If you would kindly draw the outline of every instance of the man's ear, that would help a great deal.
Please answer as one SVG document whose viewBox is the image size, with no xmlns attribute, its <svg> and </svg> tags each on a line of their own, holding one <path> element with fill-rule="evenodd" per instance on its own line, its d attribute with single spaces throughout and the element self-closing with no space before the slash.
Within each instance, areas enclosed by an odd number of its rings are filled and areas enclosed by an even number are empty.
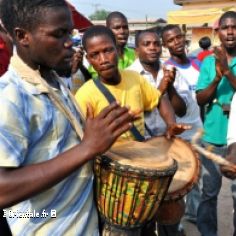
<svg viewBox="0 0 236 236">
<path fill-rule="evenodd" d="M 87 52 L 86 54 L 85 52 L 85 56 L 87 60 L 88 61 L 89 61 L 88 56 Z"/>
<path fill-rule="evenodd" d="M 162 41 L 162 46 L 165 48 L 167 48 L 165 43 L 163 39 Z"/>
<path fill-rule="evenodd" d="M 15 28 L 14 31 L 16 41 L 23 46 L 28 46 L 29 44 L 29 35 L 27 31 L 21 28 Z"/>
<path fill-rule="evenodd" d="M 85 53 L 85 57 L 91 66 L 91 64 L 90 59 L 87 53 Z"/>
</svg>

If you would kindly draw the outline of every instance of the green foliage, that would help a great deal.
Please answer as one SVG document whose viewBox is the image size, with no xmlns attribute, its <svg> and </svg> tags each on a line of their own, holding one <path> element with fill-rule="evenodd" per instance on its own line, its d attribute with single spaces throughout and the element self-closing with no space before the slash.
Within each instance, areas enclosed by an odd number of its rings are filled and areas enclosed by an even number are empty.
<svg viewBox="0 0 236 236">
<path fill-rule="evenodd" d="M 97 10 L 91 15 L 89 17 L 90 20 L 105 20 L 108 15 L 110 12 L 105 10 L 106 9 L 99 9 L 101 10 Z"/>
</svg>

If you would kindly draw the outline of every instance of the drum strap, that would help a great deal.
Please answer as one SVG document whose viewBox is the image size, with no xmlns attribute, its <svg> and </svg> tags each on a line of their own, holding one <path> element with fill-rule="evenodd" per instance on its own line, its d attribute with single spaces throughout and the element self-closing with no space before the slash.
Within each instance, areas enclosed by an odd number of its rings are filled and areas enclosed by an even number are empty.
<svg viewBox="0 0 236 236">
<path fill-rule="evenodd" d="M 112 94 L 101 82 L 100 79 L 94 79 L 93 81 L 94 83 L 103 95 L 106 97 L 107 101 L 111 104 L 111 103 L 116 101 L 115 97 Z M 133 125 L 130 130 L 132 134 L 135 138 L 136 140 L 141 142 L 145 141 L 145 139 L 140 133 L 138 129 Z"/>
</svg>

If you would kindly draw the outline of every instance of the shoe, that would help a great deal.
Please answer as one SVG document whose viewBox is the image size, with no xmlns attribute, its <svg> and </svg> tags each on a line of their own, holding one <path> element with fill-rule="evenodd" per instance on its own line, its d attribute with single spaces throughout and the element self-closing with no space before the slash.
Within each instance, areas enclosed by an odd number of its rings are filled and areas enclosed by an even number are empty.
<svg viewBox="0 0 236 236">
<path fill-rule="evenodd" d="M 185 215 L 182 219 L 182 220 L 187 221 L 191 223 L 196 225 L 197 221 L 197 219 L 195 217 L 191 216 L 187 215 L 189 216 Z"/>
<path fill-rule="evenodd" d="M 177 236 L 186 236 L 185 230 L 182 228 L 178 230 L 178 232 Z"/>
<path fill-rule="evenodd" d="M 197 223 L 196 219 L 190 218 L 186 218 L 188 217 L 184 218 L 183 220 L 196 225 Z"/>
</svg>

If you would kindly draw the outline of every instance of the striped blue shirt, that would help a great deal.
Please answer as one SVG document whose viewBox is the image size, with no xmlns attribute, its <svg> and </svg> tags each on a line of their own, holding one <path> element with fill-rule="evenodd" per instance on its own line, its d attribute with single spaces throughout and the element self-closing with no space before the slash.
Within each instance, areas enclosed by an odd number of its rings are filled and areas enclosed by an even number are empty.
<svg viewBox="0 0 236 236">
<path fill-rule="evenodd" d="M 62 112 L 56 108 L 49 98 L 45 89 L 40 82 L 39 77 L 39 71 L 32 70 L 15 54 L 11 60 L 10 66 L 8 71 L 0 80 L 0 111 L 1 115 L 0 124 L 0 167 L 20 167 L 49 160 L 79 143 L 77 136 L 69 121 L 67 120 Z M 51 188 L 27 200 L 13 206 L 4 210 L 13 235 L 26 236 L 37 235 L 44 236 L 48 235 L 52 236 L 65 235 L 98 235 L 97 213 L 93 199 L 93 175 L 91 163 L 87 163 L 75 172 L 65 179 Z M 80 120 L 79 116 L 66 91 L 60 90 L 55 90 L 60 96 L 62 102 L 69 107 L 76 117 Z"/>
</svg>

